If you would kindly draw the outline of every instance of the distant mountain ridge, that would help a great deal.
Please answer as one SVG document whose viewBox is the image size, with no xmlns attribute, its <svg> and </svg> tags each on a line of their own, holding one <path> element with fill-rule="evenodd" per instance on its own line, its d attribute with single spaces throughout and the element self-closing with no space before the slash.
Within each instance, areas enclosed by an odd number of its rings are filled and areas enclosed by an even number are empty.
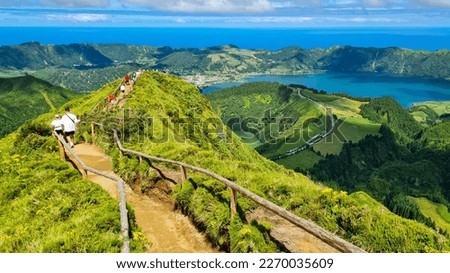
<svg viewBox="0 0 450 273">
<path fill-rule="evenodd" d="M 326 49 L 305 49 L 293 46 L 274 51 L 259 49 L 255 50 L 243 49 L 231 45 L 211 47 L 202 49 L 141 46 L 118 44 L 90 44 L 44 45 L 34 42 L 13 46 L 0 46 L 0 71 L 20 71 L 27 72 L 52 83 L 78 91 L 90 91 L 136 68 L 165 70 L 184 77 L 200 75 L 213 78 L 217 81 L 225 81 L 252 74 L 281 74 L 279 75 L 314 73 L 325 71 L 338 72 L 371 72 L 444 79 L 450 80 L 450 50 L 441 50 L 434 52 L 413 50 L 398 48 L 363 48 L 347 46 L 337 46 Z M 200 86 L 205 82 L 192 80 Z"/>
</svg>

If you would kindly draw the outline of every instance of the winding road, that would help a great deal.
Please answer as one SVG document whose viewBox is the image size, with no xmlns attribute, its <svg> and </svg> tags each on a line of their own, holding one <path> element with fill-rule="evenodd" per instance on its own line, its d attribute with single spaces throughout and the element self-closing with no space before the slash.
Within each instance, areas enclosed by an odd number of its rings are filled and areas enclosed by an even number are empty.
<svg viewBox="0 0 450 273">
<path fill-rule="evenodd" d="M 331 122 L 330 128 L 326 128 L 329 127 L 325 125 L 325 130 L 318 134 L 310 138 L 306 143 L 302 145 L 289 150 L 283 154 L 281 154 L 268 158 L 272 160 L 277 160 L 296 154 L 317 143 L 332 133 L 336 126 L 337 122 L 335 118 L 329 110 L 331 108 L 327 108 L 322 104 L 316 101 L 315 101 L 308 97 L 303 95 L 300 88 L 297 88 L 298 96 L 303 99 L 306 99 L 317 105 L 318 107 L 323 108 L 326 114 Z"/>
</svg>

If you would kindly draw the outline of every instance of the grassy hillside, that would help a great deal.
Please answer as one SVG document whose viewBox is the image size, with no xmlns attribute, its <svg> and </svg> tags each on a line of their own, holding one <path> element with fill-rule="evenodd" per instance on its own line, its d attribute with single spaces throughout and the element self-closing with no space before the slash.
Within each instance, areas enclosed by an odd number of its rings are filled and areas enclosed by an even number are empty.
<svg viewBox="0 0 450 273">
<path fill-rule="evenodd" d="M 225 126 L 214 112 L 207 99 L 193 86 L 175 77 L 154 72 L 146 72 L 136 83 L 125 105 L 126 111 L 114 111 L 110 113 L 92 112 L 91 108 L 114 89 L 114 83 L 99 90 L 81 103 L 73 102 L 74 111 L 83 115 L 86 121 L 93 120 L 100 121 L 107 125 L 104 132 L 97 137 L 113 156 L 115 168 L 126 180 L 139 181 L 139 172 L 148 172 L 148 166 L 138 164 L 138 159 L 119 157 L 117 149 L 113 146 L 109 128 L 118 128 L 122 142 L 127 147 L 153 155 L 182 161 L 209 169 L 242 185 L 303 217 L 312 220 L 325 228 L 370 251 L 381 252 L 416 252 L 445 251 L 450 249 L 449 238 L 419 223 L 398 217 L 368 196 L 361 197 L 363 193 L 348 194 L 344 192 L 334 190 L 315 183 L 301 174 L 295 173 L 261 157 L 255 151 L 244 144 Z M 192 217 L 199 227 L 204 229 L 214 244 L 233 252 L 273 252 L 279 250 L 266 231 L 271 227 L 263 223 L 247 222 L 244 215 L 256 205 L 242 197 L 238 196 L 238 215 L 231 223 L 229 219 L 229 192 L 226 187 L 207 177 L 189 173 L 189 181 L 181 187 L 177 187 L 174 193 L 178 206 L 186 213 Z M 90 127 L 86 125 L 79 133 L 87 136 Z"/>
<path fill-rule="evenodd" d="M 288 168 L 311 175 L 315 179 L 331 187 L 351 192 L 365 191 L 399 215 L 422 222 L 434 228 L 432 220 L 420 213 L 419 207 L 413 205 L 406 199 L 405 195 L 422 196 L 448 205 L 450 200 L 450 188 L 448 172 L 449 164 L 449 122 L 444 119 L 435 121 L 426 128 L 420 125 L 407 111 L 391 98 L 359 99 L 351 98 L 343 94 L 326 94 L 326 92 L 293 85 L 291 95 L 284 103 L 275 107 L 277 120 L 288 117 L 300 121 L 304 115 L 319 121 L 324 108 L 331 112 L 335 118 L 337 125 L 330 134 L 319 142 L 295 154 L 279 158 L 272 156 L 284 153 L 296 146 L 287 142 L 292 131 L 302 132 L 299 126 L 289 127 L 271 142 L 265 141 L 256 149 L 263 155 Z M 271 105 L 257 103 L 257 96 L 268 96 L 274 99 L 282 94 L 277 88 L 269 89 L 267 82 L 225 89 L 207 95 L 211 102 L 223 117 L 228 117 L 231 113 L 236 116 L 252 113 L 264 113 Z M 437 109 L 442 117 L 445 106 L 430 104 L 430 108 Z M 325 129 L 322 125 L 315 134 Z M 282 111 L 285 109 L 293 109 L 296 111 Z"/>
<path fill-rule="evenodd" d="M 116 171 L 127 181 L 132 180 L 139 183 L 140 173 L 150 172 L 148 165 L 139 165 L 137 159 L 119 156 L 117 149 L 112 143 L 110 128 L 118 128 L 123 145 L 153 155 L 179 160 L 210 169 L 240 184 L 303 217 L 311 220 L 368 251 L 379 252 L 435 252 L 450 251 L 450 239 L 419 223 L 398 217 L 370 197 L 361 192 L 352 194 L 327 188 L 261 157 L 255 151 L 244 144 L 224 125 L 213 111 L 207 99 L 193 86 L 176 77 L 154 72 L 146 72 L 138 81 L 128 97 L 123 111 L 102 112 L 101 107 L 94 111 L 94 107 L 116 88 L 120 80 L 110 83 L 88 96 L 70 101 L 67 105 L 85 121 L 77 135 L 79 139 L 89 141 L 90 121 L 103 122 L 105 131 L 97 133 L 98 140 L 111 153 Z M 0 220 L 1 251 L 9 252 L 116 252 L 120 248 L 117 203 L 103 191 L 84 180 L 64 162 L 59 159 L 55 140 L 49 136 L 48 125 L 54 113 L 49 113 L 23 126 L 21 130 L 0 141 L 2 168 L 0 172 L 1 201 Z M 245 214 L 257 206 L 238 195 L 238 215 L 230 223 L 229 216 L 229 192 L 223 185 L 206 177 L 189 173 L 189 179 L 183 186 L 175 189 L 174 194 L 178 207 L 187 214 L 206 232 L 213 243 L 231 252 L 272 252 L 281 251 L 268 234 L 270 227 L 267 223 L 246 222 Z M 133 251 L 142 251 L 144 242 L 133 240 Z"/>
<path fill-rule="evenodd" d="M 357 143 L 365 137 L 369 135 L 378 135 L 381 123 L 369 120 L 360 114 L 361 110 L 360 108 L 368 103 L 366 99 L 362 100 L 357 100 L 342 94 L 327 94 L 324 92 L 318 92 L 315 90 L 306 88 L 301 91 L 303 95 L 319 103 L 325 108 L 329 108 L 331 112 L 335 117 L 338 124 L 331 134 L 321 141 L 313 146 L 313 150 L 321 155 L 334 154 L 339 154 L 341 151 L 344 143 L 349 142 Z"/>
<path fill-rule="evenodd" d="M 46 82 L 31 76 L 22 76 L 24 77 L 6 78 L 4 79 L 0 78 L 0 122 L 2 125 L 0 128 L 0 137 L 1 137 L 15 130 L 26 121 L 33 119 L 42 114 L 60 107 L 65 103 L 74 98 L 81 95 L 64 88 L 54 86 Z"/>
<path fill-rule="evenodd" d="M 450 206 L 450 177 L 447 171 L 450 167 L 450 145 L 450 130 L 448 121 L 440 121 L 425 127 L 420 125 L 410 114 L 391 98 L 376 98 L 361 106 L 360 114 L 374 122 L 378 122 L 383 124 L 378 136 L 368 136 L 357 143 L 346 143 L 339 154 L 328 156 L 309 170 L 314 178 L 334 187 L 352 192 L 361 190 L 365 191 L 400 215 L 433 225 L 427 220 L 404 198 L 399 196 L 411 195 L 415 197 L 425 197 L 435 202 Z M 397 200 L 394 204 L 391 200 Z"/>
<path fill-rule="evenodd" d="M 377 135 L 380 127 L 380 123 L 374 123 L 360 115 L 360 106 L 368 103 L 337 95 L 331 95 L 301 86 L 288 86 L 275 83 L 260 82 L 245 84 L 210 93 L 206 95 L 215 110 L 221 117 L 222 121 L 226 124 L 247 143 L 258 144 L 253 146 L 263 155 L 269 159 L 284 154 L 290 150 L 305 144 L 308 140 L 331 126 L 329 120 L 324 113 L 327 107 L 335 117 L 338 124 L 331 134 L 313 146 L 314 153 L 305 151 L 300 153 L 306 157 L 297 154 L 274 161 L 291 169 L 304 170 L 311 167 L 321 159 L 320 155 L 333 154 L 339 154 L 344 142 L 357 142 L 369 135 Z M 312 101 L 318 102 L 320 106 Z"/>
<path fill-rule="evenodd" d="M 409 110 L 414 119 L 423 125 L 433 125 L 437 121 L 445 119 L 448 119 L 448 115 L 450 115 L 450 101 L 437 102 L 431 101 L 429 102 L 417 103 L 412 106 Z"/>
<path fill-rule="evenodd" d="M 248 144 L 252 140 L 256 140 L 260 147 L 266 155 L 275 155 L 286 151 L 305 142 L 304 134 L 314 134 L 321 130 L 315 126 L 308 127 L 304 124 L 309 120 L 313 120 L 323 115 L 313 104 L 305 100 L 301 101 L 295 98 L 297 95 L 292 88 L 277 83 L 261 82 L 259 83 L 249 83 L 237 87 L 233 87 L 207 94 L 207 96 L 216 112 L 221 116 L 222 121 L 226 124 Z"/>
<path fill-rule="evenodd" d="M 45 114 L 37 119 L 26 123 L 17 131 L 0 140 L 0 201 L 0 252 L 19 253 L 73 253 L 120 252 L 122 247 L 118 201 L 114 199 L 99 186 L 89 181 L 82 179 L 81 175 L 66 162 L 60 159 L 56 139 L 52 137 L 48 124 L 52 118 L 53 114 Z M 141 240 L 132 240 L 131 247 L 133 252 L 142 252 L 146 242 Z M 131 210 L 131 224 L 134 237 L 138 235 Z"/>
<path fill-rule="evenodd" d="M 417 198 L 411 197 L 417 204 L 424 215 L 431 218 L 435 223 L 437 228 L 444 230 L 450 233 L 450 214 L 446 206 L 442 204 L 432 202 L 425 198 Z"/>
</svg>

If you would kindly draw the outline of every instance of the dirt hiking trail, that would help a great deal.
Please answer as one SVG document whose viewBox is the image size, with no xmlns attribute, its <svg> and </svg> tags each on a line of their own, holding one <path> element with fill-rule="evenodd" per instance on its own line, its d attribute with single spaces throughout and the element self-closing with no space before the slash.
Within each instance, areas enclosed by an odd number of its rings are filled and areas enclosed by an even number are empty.
<svg viewBox="0 0 450 273">
<path fill-rule="evenodd" d="M 131 205 L 135 212 L 137 224 L 152 244 L 147 252 L 160 253 L 215 253 L 220 252 L 207 241 L 205 234 L 199 232 L 189 219 L 189 218 L 174 210 L 174 202 L 170 196 L 155 195 L 150 197 L 139 193 L 132 190 L 130 186 L 126 184 L 127 203 Z M 115 175 L 113 171 L 111 159 L 97 146 L 83 143 L 75 146 L 74 151 L 87 166 Z M 100 185 L 114 197 L 117 199 L 118 195 L 115 181 L 90 173 L 89 172 L 88 179 Z"/>
</svg>

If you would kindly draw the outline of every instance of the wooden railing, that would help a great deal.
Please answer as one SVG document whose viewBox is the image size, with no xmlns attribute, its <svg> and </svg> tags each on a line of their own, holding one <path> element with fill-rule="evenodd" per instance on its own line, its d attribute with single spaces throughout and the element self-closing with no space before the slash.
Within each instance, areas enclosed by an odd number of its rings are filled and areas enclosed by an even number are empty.
<svg viewBox="0 0 450 273">
<path fill-rule="evenodd" d="M 310 233 L 340 251 L 348 253 L 362 253 L 366 251 L 342 239 L 317 225 L 298 216 L 275 204 L 263 198 L 228 179 L 208 170 L 182 162 L 148 155 L 140 152 L 124 148 L 121 143 L 116 130 L 113 130 L 113 134 L 114 140 L 121 154 L 125 153 L 136 156 L 137 156 L 141 162 L 143 158 L 148 160 L 173 164 L 179 166 L 182 174 L 182 184 L 187 178 L 187 169 L 207 175 L 228 186 L 230 190 L 230 217 L 233 218 L 236 213 L 236 193 L 239 193 L 279 216 Z M 101 126 L 101 124 L 96 123 L 92 123 L 91 130 L 93 140 L 95 136 L 95 125 Z"/>
<path fill-rule="evenodd" d="M 60 154 L 62 158 L 66 158 L 66 150 L 71 154 L 73 158 L 78 164 L 75 164 L 80 171 L 84 178 L 87 176 L 87 172 L 89 172 L 102 176 L 111 180 L 115 181 L 117 184 L 119 195 L 120 218 L 121 224 L 121 234 L 123 242 L 122 253 L 129 253 L 130 251 L 129 230 L 128 211 L 126 207 L 126 197 L 124 184 L 125 184 L 123 180 L 107 173 L 90 167 L 85 164 L 76 154 L 67 143 L 61 135 L 55 134 L 59 142 Z"/>
</svg>

